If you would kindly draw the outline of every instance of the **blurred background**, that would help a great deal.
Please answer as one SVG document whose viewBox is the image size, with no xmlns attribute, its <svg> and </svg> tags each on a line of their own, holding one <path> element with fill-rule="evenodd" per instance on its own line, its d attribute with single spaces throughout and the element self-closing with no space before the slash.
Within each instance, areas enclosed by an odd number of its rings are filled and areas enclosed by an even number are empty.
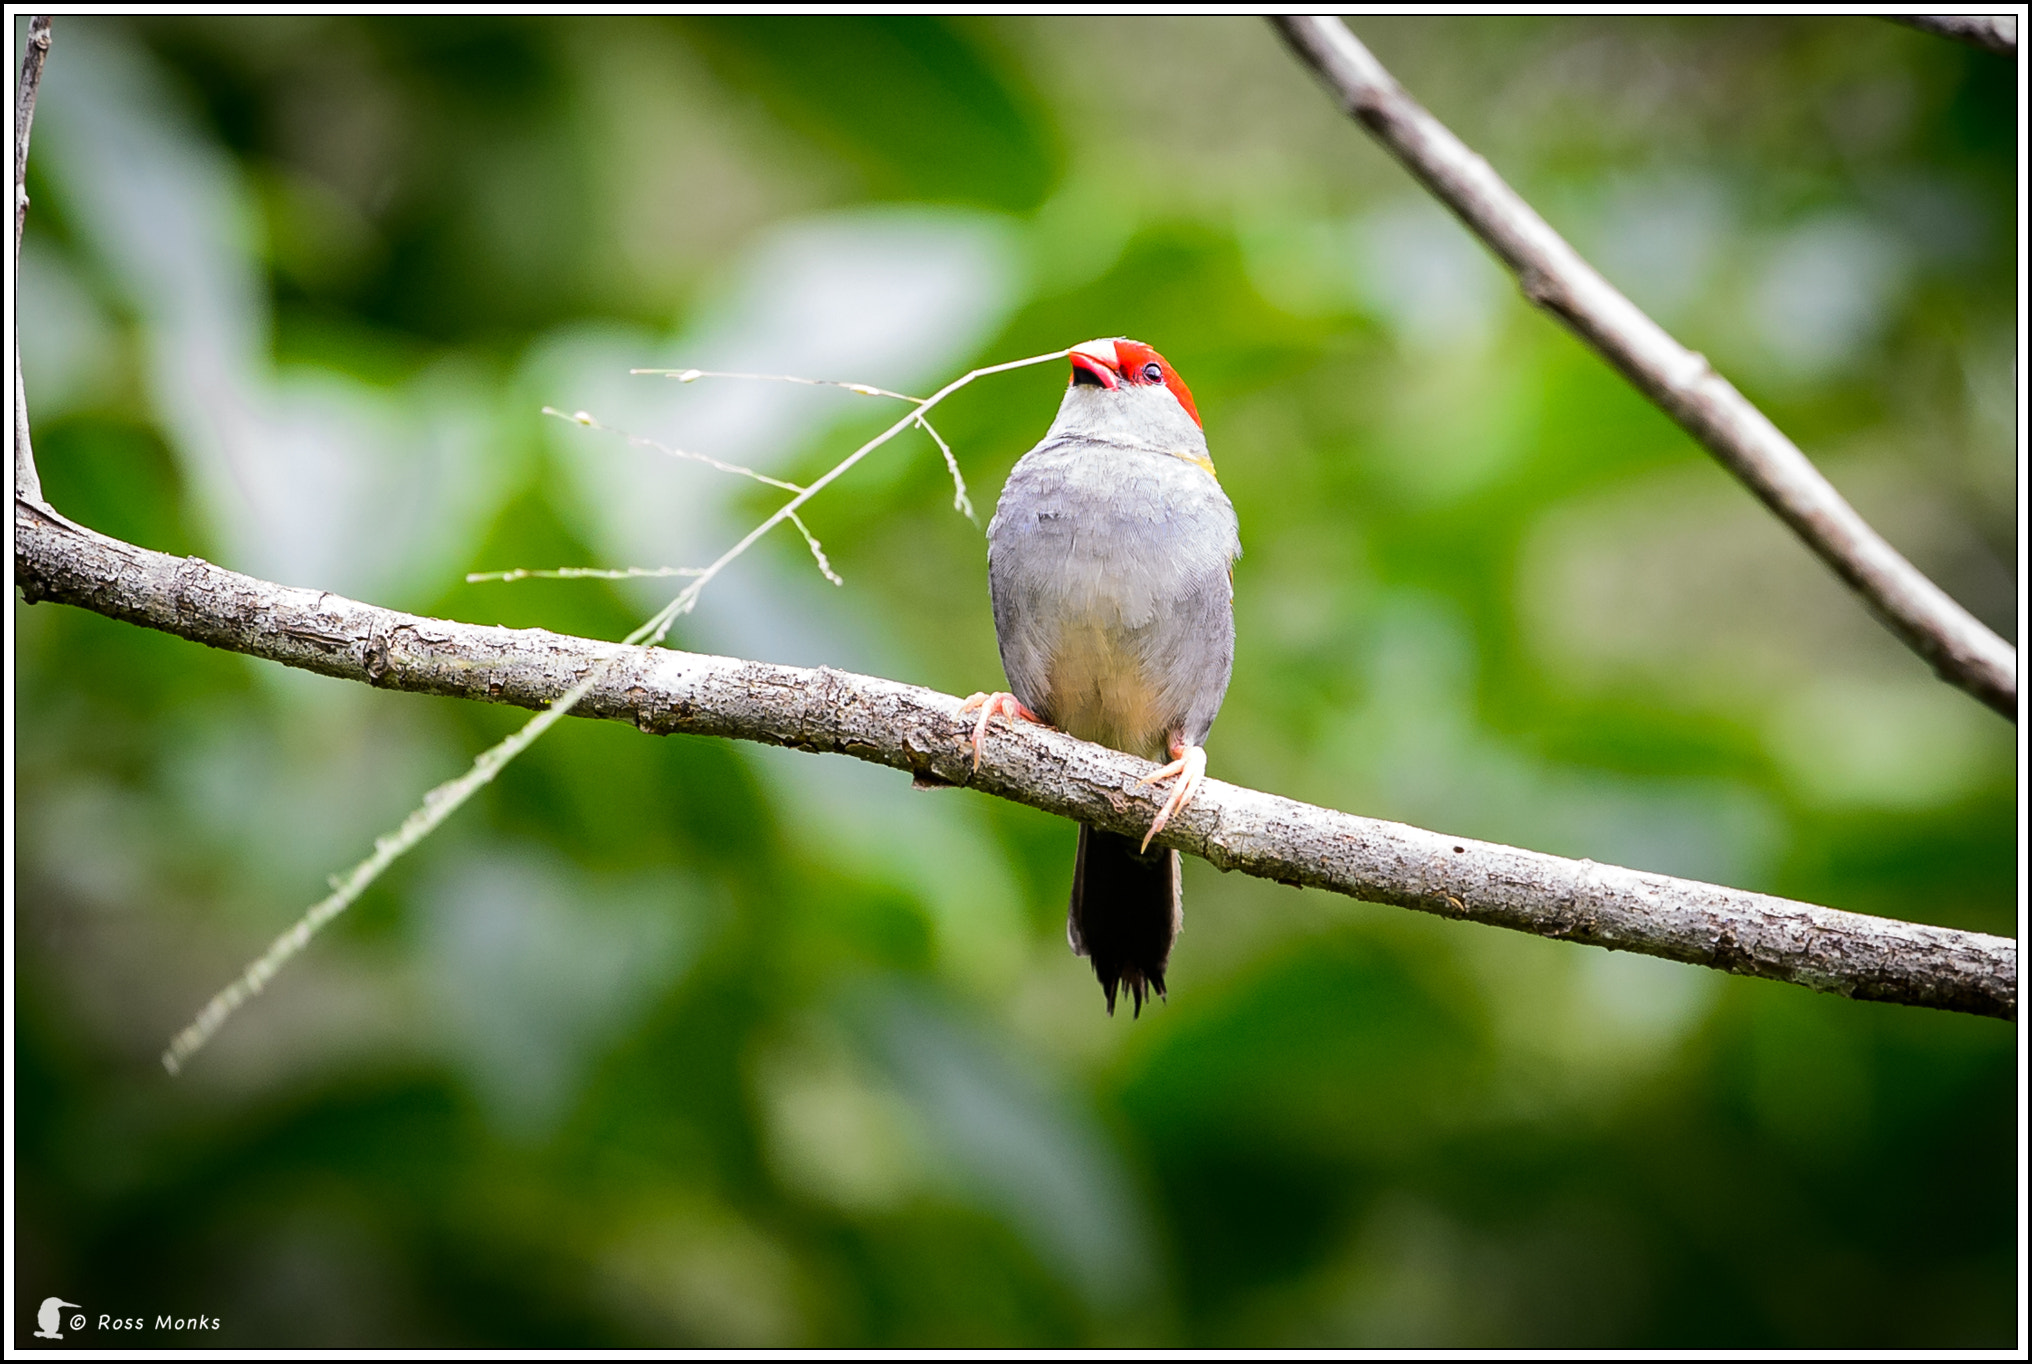
<svg viewBox="0 0 2032 1364">
<path fill-rule="evenodd" d="M 2016 1027 L 1838 998 L 1225 876 L 1190 861 L 1169 1004 L 1114 1019 L 1062 933 L 1075 830 L 1060 819 L 849 761 L 575 721 L 554 730 L 306 952 L 175 1081 L 156 1061 L 167 1038 L 414 804 L 525 716 L 299 675 L 63 607 L 16 605 L 15 1345 L 48 1294 L 112 1315 L 212 1313 L 232 1346 L 2011 1346 L 2018 1332 Z M 2014 727 L 1926 673 L 1730 476 L 1543 315 L 1252 19 L 60 18 L 35 126 L 18 316 L 43 486 L 60 511 L 135 543 L 415 612 L 618 638 L 668 597 L 670 584 L 463 583 L 469 570 L 707 563 L 777 503 L 772 491 L 540 413 L 546 404 L 793 480 L 815 476 L 900 410 L 844 391 L 628 376 L 649 365 L 791 372 L 924 392 L 971 367 L 1122 333 L 1154 343 L 1191 383 L 1242 528 L 1235 680 L 1209 746 L 1215 776 L 1361 814 L 1898 917 L 2010 935 L 2017 901 Z M 1620 285 L 1766 410 L 1905 554 L 2006 638 L 2017 639 L 2017 104 L 2010 61 L 1876 19 L 1358 19 L 1377 56 Z M 999 685 L 980 526 L 959 515 L 937 447 L 907 435 L 820 497 L 807 516 L 845 584 L 830 586 L 787 530 L 713 584 L 676 647 L 863 670 L 961 694 Z M 1066 377 L 1057 363 L 976 383 L 938 413 L 984 523 L 1008 468 L 1046 429 Z M 85 1330 L 65 1345 L 192 1343 Z"/>
</svg>

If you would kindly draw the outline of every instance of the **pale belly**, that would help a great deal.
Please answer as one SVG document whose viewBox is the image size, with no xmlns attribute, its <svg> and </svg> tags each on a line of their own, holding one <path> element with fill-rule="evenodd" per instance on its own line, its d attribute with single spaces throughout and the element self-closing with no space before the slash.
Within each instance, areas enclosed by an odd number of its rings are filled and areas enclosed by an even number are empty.
<svg viewBox="0 0 2032 1364">
<path fill-rule="evenodd" d="M 1154 758 L 1165 757 L 1173 720 L 1159 688 L 1150 683 L 1134 636 L 1091 623 L 1063 626 L 1046 668 L 1045 711 L 1052 723 L 1077 737 L 1123 751 Z"/>
</svg>

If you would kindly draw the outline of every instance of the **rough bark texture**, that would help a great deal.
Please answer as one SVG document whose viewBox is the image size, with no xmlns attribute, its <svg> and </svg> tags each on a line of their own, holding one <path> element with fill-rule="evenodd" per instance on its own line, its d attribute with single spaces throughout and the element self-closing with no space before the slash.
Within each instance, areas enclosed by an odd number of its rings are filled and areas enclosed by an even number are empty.
<svg viewBox="0 0 2032 1364">
<path fill-rule="evenodd" d="M 1844 995 L 2015 1019 L 2016 945 L 2011 939 L 1876 918 L 1717 886 L 1529 852 L 1342 813 L 1211 780 L 1158 840 L 1227 869 L 1460 919 L 1796 983 Z M 112 540 L 17 497 L 15 572 L 25 600 L 63 602 L 198 642 L 380 687 L 540 708 L 623 646 L 545 632 L 463 624 L 394 612 L 316 590 L 285 587 Z M 648 734 L 707 734 L 852 756 L 913 773 L 922 785 L 964 785 L 1098 827 L 1141 837 L 1157 807 L 1150 788 L 1134 785 L 1154 765 L 1035 725 L 993 726 L 980 772 L 971 770 L 971 719 L 960 718 L 957 699 L 915 686 L 821 668 L 805 669 L 656 649 L 637 649 L 585 698 L 576 714 L 629 722 Z"/>
<path fill-rule="evenodd" d="M 50 46 L 50 19 L 46 16 L 38 15 L 30 17 L 17 90 L 17 105 L 15 123 L 14 182 L 17 188 L 15 209 L 17 260 L 20 234 L 27 206 L 27 198 L 24 189 L 26 165 L 32 130 L 33 114 L 42 71 Z"/>
<path fill-rule="evenodd" d="M 18 281 L 21 240 L 29 201 L 25 188 L 25 173 L 39 83 L 50 45 L 50 19 L 39 14 L 30 18 L 17 91 L 14 165 L 15 205 L 14 256 Z M 14 358 L 14 412 L 15 438 L 14 481 L 16 493 L 37 501 L 41 500 L 39 478 L 33 457 L 17 344 Z"/>
<path fill-rule="evenodd" d="M 1339 19 L 1314 16 L 1273 19 L 1295 52 L 1314 70 L 1340 105 L 1455 214 L 1516 275 L 1526 296 L 1565 324 L 1741 479 L 1939 675 L 2016 720 L 2016 651 L 1932 583 L 1865 522 L 1794 444 L 1697 353 L 1687 350 L 1603 278 L 1479 156 L 1405 92 Z"/>
</svg>

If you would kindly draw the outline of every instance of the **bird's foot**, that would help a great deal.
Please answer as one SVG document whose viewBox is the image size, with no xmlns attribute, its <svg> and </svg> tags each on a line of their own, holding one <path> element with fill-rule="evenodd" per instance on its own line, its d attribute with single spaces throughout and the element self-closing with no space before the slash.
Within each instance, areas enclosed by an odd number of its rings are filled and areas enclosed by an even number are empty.
<svg viewBox="0 0 2032 1364">
<path fill-rule="evenodd" d="M 959 714 L 963 716 L 978 706 L 982 712 L 974 729 L 972 742 L 973 768 L 977 772 L 981 764 L 985 739 L 990 719 L 998 713 L 1013 721 L 1021 719 L 1036 723 L 1043 722 L 1011 693 L 977 693 L 960 702 Z"/>
<path fill-rule="evenodd" d="M 1138 785 L 1154 784 L 1174 777 L 1178 779 L 1142 842 L 1140 851 L 1146 851 L 1152 839 L 1165 828 L 1169 821 L 1189 803 L 1204 778 L 1207 762 L 1205 751 L 1201 746 L 1175 742 L 1169 747 L 1174 761 L 1139 780 Z"/>
</svg>

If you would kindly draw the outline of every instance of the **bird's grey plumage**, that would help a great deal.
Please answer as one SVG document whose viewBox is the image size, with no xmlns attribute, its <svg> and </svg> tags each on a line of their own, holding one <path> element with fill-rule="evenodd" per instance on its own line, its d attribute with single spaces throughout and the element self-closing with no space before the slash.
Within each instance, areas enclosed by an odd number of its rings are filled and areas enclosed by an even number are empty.
<svg viewBox="0 0 2032 1364">
<path fill-rule="evenodd" d="M 1173 743 L 1200 745 L 1208 735 L 1229 683 L 1234 645 L 1231 566 L 1240 551 L 1235 512 L 1215 477 L 1200 426 L 1162 385 L 1107 388 L 1074 384 L 1044 440 L 1017 463 L 1003 490 L 989 528 L 990 587 L 1000 653 L 1013 694 L 1042 719 L 1074 735 L 1161 761 Z M 1177 854 L 1158 850 L 1139 854 L 1136 841 L 1084 828 L 1067 930 L 1075 950 L 1092 957 L 1113 1008 L 1116 975 L 1129 983 L 1140 1011 L 1145 981 L 1162 993 L 1164 968 L 1179 919 Z"/>
<path fill-rule="evenodd" d="M 991 592 L 1003 663 L 1014 694 L 1044 719 L 1079 736 L 1160 760 L 1175 729 L 1189 745 L 1204 742 L 1230 680 L 1233 645 L 1230 566 L 1238 550 L 1234 511 L 1212 474 L 1167 450 L 1072 436 L 1048 438 L 1021 460 L 1009 478 L 989 530 Z"/>
</svg>

